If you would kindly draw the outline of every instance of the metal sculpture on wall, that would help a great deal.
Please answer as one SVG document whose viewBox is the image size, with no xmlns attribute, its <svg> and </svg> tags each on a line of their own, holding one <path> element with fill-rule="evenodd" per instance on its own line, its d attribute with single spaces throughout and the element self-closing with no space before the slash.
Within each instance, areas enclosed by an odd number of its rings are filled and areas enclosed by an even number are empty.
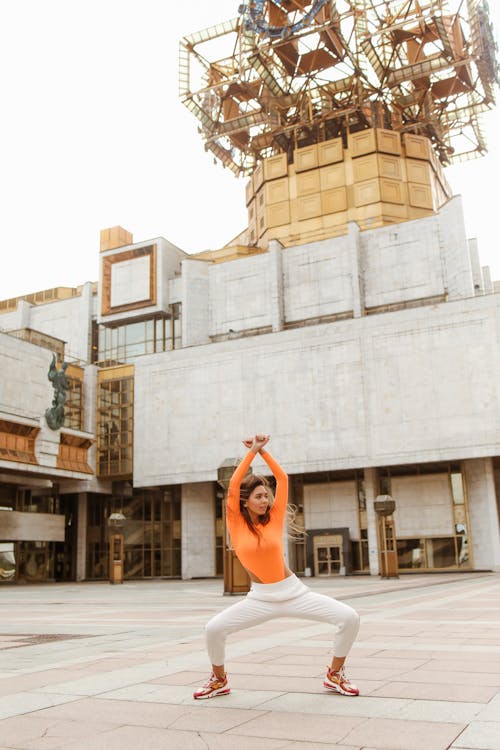
<svg viewBox="0 0 500 750">
<path fill-rule="evenodd" d="M 239 17 L 183 38 L 180 44 L 180 95 L 186 107 L 198 118 L 206 149 L 237 174 L 251 174 L 260 160 L 279 153 L 287 153 L 290 163 L 294 149 L 341 136 L 346 140 L 348 133 L 374 127 L 428 136 L 442 165 L 485 154 L 486 146 L 478 116 L 495 105 L 495 86 L 499 81 L 497 51 L 486 2 L 482 0 L 429 0 L 424 4 L 415 0 L 255 0 L 239 6 Z"/>
<path fill-rule="evenodd" d="M 56 430 L 62 427 L 65 415 L 64 410 L 64 406 L 70 384 L 66 372 L 68 366 L 68 362 L 62 362 L 60 370 L 56 364 L 56 356 L 53 355 L 48 374 L 48 379 L 52 383 L 54 390 L 54 394 L 51 407 L 46 410 L 45 416 L 49 429 Z"/>
</svg>

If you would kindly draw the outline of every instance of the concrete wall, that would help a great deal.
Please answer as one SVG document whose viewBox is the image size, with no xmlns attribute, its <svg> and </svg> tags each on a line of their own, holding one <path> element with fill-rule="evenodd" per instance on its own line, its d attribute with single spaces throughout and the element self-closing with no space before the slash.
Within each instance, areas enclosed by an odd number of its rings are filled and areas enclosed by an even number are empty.
<svg viewBox="0 0 500 750">
<path fill-rule="evenodd" d="M 442 265 L 438 218 L 430 217 L 401 224 L 361 233 L 362 263 L 366 308 L 375 307 L 445 294 L 445 284 Z"/>
<path fill-rule="evenodd" d="M 271 326 L 271 271 L 268 253 L 209 266 L 209 336 L 218 336 L 228 334 L 231 329 L 236 332 L 251 329 Z"/>
<path fill-rule="evenodd" d="M 213 483 L 200 483 L 198 484 L 185 484 L 182 488 L 182 579 L 189 579 L 195 577 L 209 577 L 215 575 L 215 517 L 214 488 Z"/>
<path fill-rule="evenodd" d="M 439 535 L 449 536 L 454 534 L 454 525 L 451 492 L 448 473 L 415 476 L 395 477 L 391 478 L 391 495 L 397 505 L 394 516 L 397 538 L 411 537 L 416 538 Z"/>
<path fill-rule="evenodd" d="M 355 482 L 351 481 L 337 482 L 304 485 L 304 517 L 306 529 L 337 528 L 349 528 L 350 540 L 360 540 L 357 487 Z"/>
<path fill-rule="evenodd" d="M 91 323 L 94 306 L 94 301 L 92 293 L 92 283 L 84 283 L 81 295 L 62 300 L 53 301 L 42 305 L 31 305 L 24 301 L 19 301 L 17 310 L 0 316 L 0 326 L 5 330 L 14 330 L 24 328 L 30 328 L 58 338 L 65 342 L 65 356 L 68 361 L 80 360 L 88 363 L 90 356 L 91 330 Z"/>
<path fill-rule="evenodd" d="M 490 295 L 454 302 L 217 343 L 138 359 L 136 363 L 135 432 L 135 484 L 139 486 L 213 480 L 221 457 L 233 455 L 244 434 L 264 430 L 272 435 L 272 448 L 290 473 L 296 473 L 499 455 L 500 389 L 498 378 L 500 342 L 500 296 Z"/>
<path fill-rule="evenodd" d="M 286 249 L 282 252 L 285 320 L 291 322 L 323 316 L 331 315 L 353 310 L 350 254 L 354 250 L 351 236 L 347 236 Z"/>
</svg>

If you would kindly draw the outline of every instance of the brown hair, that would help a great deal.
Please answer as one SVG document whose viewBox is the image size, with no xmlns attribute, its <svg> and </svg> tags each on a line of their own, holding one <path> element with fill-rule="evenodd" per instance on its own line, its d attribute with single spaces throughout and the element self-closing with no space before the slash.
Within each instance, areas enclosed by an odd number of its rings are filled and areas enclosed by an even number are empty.
<svg viewBox="0 0 500 750">
<path fill-rule="evenodd" d="M 269 523 L 270 519 L 270 512 L 274 504 L 275 500 L 271 487 L 266 477 L 254 474 L 248 474 L 242 481 L 240 487 L 240 511 L 251 533 L 260 538 L 260 532 L 257 525 L 254 524 L 248 511 L 244 504 L 254 490 L 259 486 L 264 486 L 268 493 L 268 507 L 265 513 L 259 516 L 259 525 L 265 525 Z M 287 525 L 287 530 L 289 538 L 294 541 L 301 541 L 306 533 L 304 528 L 296 523 L 297 506 L 288 503 L 286 511 Z"/>
<path fill-rule="evenodd" d="M 274 503 L 274 497 L 269 482 L 264 476 L 253 474 L 248 474 L 242 481 L 240 487 L 240 511 L 251 533 L 256 536 L 261 537 L 258 529 L 252 520 L 245 503 L 251 494 L 257 487 L 262 486 L 268 491 L 268 507 L 265 513 L 259 516 L 259 525 L 266 525 L 270 520 L 270 511 Z"/>
</svg>

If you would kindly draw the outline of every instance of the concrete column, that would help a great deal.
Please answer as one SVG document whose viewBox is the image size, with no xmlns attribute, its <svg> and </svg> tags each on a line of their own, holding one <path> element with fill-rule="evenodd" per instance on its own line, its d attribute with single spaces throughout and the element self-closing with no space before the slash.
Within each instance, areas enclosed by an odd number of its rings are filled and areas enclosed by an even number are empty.
<svg viewBox="0 0 500 750">
<path fill-rule="evenodd" d="M 76 562 L 76 581 L 84 581 L 86 577 L 86 550 L 87 528 L 87 497 L 86 493 L 79 493 L 77 503 L 77 539 Z"/>
<path fill-rule="evenodd" d="M 182 347 L 202 345 L 209 342 L 209 316 L 208 312 L 209 306 L 209 264 L 205 261 L 183 260 L 181 266 L 182 270 L 181 281 L 182 313 Z"/>
<path fill-rule="evenodd" d="M 378 470 L 375 468 L 365 468 L 364 473 L 364 482 L 366 501 L 367 524 L 368 538 L 368 551 L 370 571 L 370 575 L 379 575 L 379 550 L 377 528 L 377 521 L 374 506 L 374 502 L 378 494 Z"/>
<path fill-rule="evenodd" d="M 491 275 L 490 266 L 482 266 L 481 270 L 482 272 L 484 291 L 485 294 L 490 294 L 494 292 L 494 287 Z"/>
<path fill-rule="evenodd" d="M 481 270 L 478 246 L 478 242 L 476 238 L 468 239 L 468 244 L 471 263 L 471 267 L 473 278 L 475 296 L 484 294 L 482 270 Z"/>
<path fill-rule="evenodd" d="M 271 311 L 271 320 L 273 332 L 283 330 L 284 324 L 284 310 L 282 256 L 283 247 L 279 241 L 275 239 L 270 240 L 268 250 L 269 255 L 270 273 Z"/>
<path fill-rule="evenodd" d="M 16 326 L 19 329 L 30 328 L 31 312 L 32 305 L 24 300 L 19 300 L 17 304 L 17 314 L 18 318 Z"/>
<path fill-rule="evenodd" d="M 495 487 L 495 479 L 492 459 L 488 458 L 472 459 L 464 461 L 465 477 L 466 481 L 472 544 L 473 563 L 475 569 L 500 570 L 500 530 Z"/>
<path fill-rule="evenodd" d="M 182 579 L 187 580 L 196 577 L 215 577 L 215 519 L 214 484 L 209 482 L 201 483 L 187 483 L 182 486 L 182 539 L 181 543 L 182 555 Z"/>
<path fill-rule="evenodd" d="M 348 222 L 348 236 L 351 267 L 352 295 L 352 305 L 353 315 L 355 318 L 360 317 L 364 314 L 364 291 L 360 259 L 361 246 L 360 239 L 360 229 L 356 222 Z"/>
</svg>

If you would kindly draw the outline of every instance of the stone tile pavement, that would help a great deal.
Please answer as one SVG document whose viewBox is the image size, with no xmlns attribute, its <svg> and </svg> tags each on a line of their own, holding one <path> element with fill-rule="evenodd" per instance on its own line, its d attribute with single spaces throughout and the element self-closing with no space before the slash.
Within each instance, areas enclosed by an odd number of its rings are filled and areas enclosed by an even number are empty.
<svg viewBox="0 0 500 750">
<path fill-rule="evenodd" d="M 348 602 L 360 612 L 363 625 L 349 660 L 349 676 L 361 687 L 361 697 L 349 698 L 326 693 L 322 685 L 323 671 L 331 656 L 331 633 L 326 625 L 300 620 L 278 619 L 235 635 L 228 641 L 228 668 L 232 690 L 231 695 L 201 702 L 192 701 L 192 690 L 207 679 L 208 671 L 202 632 L 208 617 L 239 599 L 222 596 L 222 581 L 173 581 L 129 582 L 117 587 L 106 583 L 56 584 L 0 588 L 0 750 L 136 750 L 141 747 L 157 750 L 349 750 L 500 750 L 500 574 L 405 575 L 390 581 L 366 577 L 307 580 L 310 587 Z"/>
</svg>

